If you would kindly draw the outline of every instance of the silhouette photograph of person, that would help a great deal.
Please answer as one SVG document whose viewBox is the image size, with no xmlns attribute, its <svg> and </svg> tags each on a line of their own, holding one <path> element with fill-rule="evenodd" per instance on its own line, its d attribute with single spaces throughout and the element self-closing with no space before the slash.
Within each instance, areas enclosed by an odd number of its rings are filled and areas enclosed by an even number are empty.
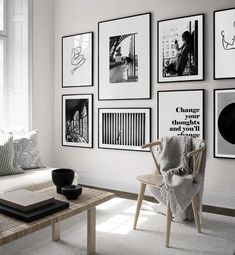
<svg viewBox="0 0 235 255">
<path fill-rule="evenodd" d="M 202 69 L 202 42 L 203 44 L 202 35 L 202 21 L 198 18 L 192 17 L 185 17 L 187 18 L 178 19 L 173 24 L 172 20 L 168 21 L 162 21 L 160 29 L 159 40 L 161 52 L 160 58 L 162 78 L 169 78 L 186 77 L 182 79 L 184 79 L 188 76 L 198 76 Z M 198 54 L 200 51 L 200 57 Z M 200 63 L 200 66 L 197 64 Z M 200 60 L 198 63 L 198 59 Z"/>
<path fill-rule="evenodd" d="M 179 17 L 171 19 L 163 20 L 158 21 L 158 82 L 191 81 L 200 80 L 204 80 L 204 38 L 203 33 L 204 14 L 199 14 L 201 15 L 196 15 L 184 17 Z"/>
<path fill-rule="evenodd" d="M 197 74 L 197 67 L 195 66 L 194 57 L 194 31 L 192 34 L 188 31 L 184 31 L 182 34 L 182 43 L 183 44 L 179 45 L 179 41 L 176 38 L 174 42 L 174 47 L 177 53 L 176 54 L 175 60 L 165 67 L 165 72 L 171 75 L 175 76 L 192 75 Z M 187 66 L 187 71 L 186 69 Z"/>
</svg>

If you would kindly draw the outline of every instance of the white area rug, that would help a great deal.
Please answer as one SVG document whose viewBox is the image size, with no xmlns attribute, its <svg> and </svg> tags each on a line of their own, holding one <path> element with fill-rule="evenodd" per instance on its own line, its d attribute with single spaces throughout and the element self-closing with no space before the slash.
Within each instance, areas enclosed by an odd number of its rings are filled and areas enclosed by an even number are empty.
<svg viewBox="0 0 235 255">
<path fill-rule="evenodd" d="M 194 223 L 172 223 L 171 238 L 170 244 L 171 248 L 164 248 L 165 238 L 165 230 L 166 216 L 151 211 L 141 210 L 138 226 L 138 230 L 132 230 L 133 219 L 136 203 L 135 201 L 117 198 L 105 203 L 97 208 L 97 255 L 163 255 L 167 254 L 180 255 L 193 254 L 198 255 L 202 254 L 211 255 L 234 255 L 235 247 L 235 218 L 205 213 L 203 213 L 203 233 L 197 234 Z M 86 255 L 86 214 L 84 213 L 67 220 L 61 224 L 61 240 L 56 242 L 51 242 L 51 228 L 47 228 L 15 241 L 6 245 L 0 247 L 0 255 Z"/>
</svg>

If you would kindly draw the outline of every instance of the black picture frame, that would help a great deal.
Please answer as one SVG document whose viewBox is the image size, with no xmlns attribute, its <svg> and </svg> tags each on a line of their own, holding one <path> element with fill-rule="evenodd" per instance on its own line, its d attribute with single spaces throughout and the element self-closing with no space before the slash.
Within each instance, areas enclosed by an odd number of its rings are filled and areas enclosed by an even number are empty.
<svg viewBox="0 0 235 255">
<path fill-rule="evenodd" d="M 62 132 L 62 146 L 73 147 L 89 148 L 93 148 L 93 94 L 64 94 L 61 96 L 62 124 L 61 130 Z"/>
<path fill-rule="evenodd" d="M 129 16 L 106 20 L 98 22 L 98 101 L 113 100 L 132 100 L 151 99 L 151 19 L 151 12 L 143 13 Z M 115 51 L 120 44 L 117 44 L 118 38 L 123 41 L 130 37 L 133 42 L 134 53 L 129 54 L 132 58 L 124 56 L 115 56 L 115 61 L 113 56 Z M 125 62 L 129 67 L 127 71 L 134 75 L 124 74 L 125 78 L 118 77 L 122 74 Z M 140 68 L 135 68 L 139 61 L 143 62 Z M 136 76 L 135 69 L 138 70 Z M 110 73 L 106 73 L 108 69 Z M 138 55 L 135 51 L 138 50 Z M 119 48 L 124 47 L 125 46 L 120 46 Z"/>
<path fill-rule="evenodd" d="M 230 30 L 233 26 L 235 11 L 235 7 L 231 8 L 216 10 L 213 13 L 213 76 L 214 80 L 235 79 L 234 61 L 235 57 L 235 42 L 231 36 L 227 36 L 227 31 Z M 230 41 L 226 41 L 228 37 Z M 233 47 L 232 45 L 233 42 Z"/>
<path fill-rule="evenodd" d="M 204 52 L 204 13 L 194 15 L 184 16 L 161 20 L 157 21 L 157 40 L 158 44 L 157 49 L 158 62 L 157 75 L 157 82 L 160 83 L 186 82 L 199 81 L 203 81 L 205 73 Z M 188 26 L 194 30 L 188 31 L 187 28 L 183 29 L 179 29 L 175 27 L 175 33 L 177 34 L 168 34 L 164 31 L 164 26 L 167 32 L 169 29 L 169 33 L 173 33 L 174 32 L 171 28 L 171 25 L 176 26 L 177 22 L 180 24 L 183 22 L 188 22 Z M 180 45 L 183 47 L 182 40 L 182 34 L 186 38 L 190 38 L 190 40 L 194 40 L 189 45 L 189 48 L 187 45 L 180 51 L 175 50 L 176 41 L 179 48 L 179 41 L 181 41 Z M 188 59 L 186 66 L 182 56 L 186 56 L 185 52 L 186 53 L 192 51 L 190 45 L 193 45 L 193 49 L 193 53 L 188 53 L 191 60 L 191 64 Z M 166 33 L 166 38 L 164 41 L 162 38 L 164 33 Z M 161 56 L 165 54 L 167 57 L 165 59 Z M 184 33 L 183 34 L 183 30 L 191 33 Z M 168 44 L 163 46 L 163 42 Z M 194 20 L 194 24 L 190 23 Z M 197 54 L 197 58 L 193 57 Z M 162 53 L 163 49 L 166 52 Z M 183 26 L 187 27 L 186 25 Z"/>
<path fill-rule="evenodd" d="M 94 50 L 94 34 L 91 30 L 91 32 L 86 32 L 63 36 L 61 39 L 61 78 L 62 88 L 85 87 L 89 86 L 93 86 L 93 66 L 94 60 L 93 62 L 94 56 L 93 52 Z M 75 48 L 73 48 L 75 43 L 78 46 Z M 83 46 L 80 45 L 83 44 Z"/>
<path fill-rule="evenodd" d="M 205 112 L 204 114 L 205 89 L 190 89 L 188 90 L 167 90 L 157 91 L 157 137 L 158 139 L 164 136 L 168 136 L 187 135 L 193 137 L 193 138 L 204 139 L 204 120 Z M 159 98 L 164 94 L 169 96 L 163 98 Z M 197 102 L 199 98 L 200 102 Z M 178 118 L 176 117 L 179 113 Z M 162 107 L 164 109 L 162 112 Z M 177 104 L 180 103 L 180 105 Z"/>
<path fill-rule="evenodd" d="M 235 113 L 234 108 L 235 110 L 235 88 L 224 88 L 222 89 L 214 89 L 213 97 L 214 105 L 214 134 L 213 138 L 214 146 L 213 154 L 214 158 L 218 158 L 235 159 L 235 138 L 234 133 Z"/>
<path fill-rule="evenodd" d="M 147 107 L 131 107 L 127 108 L 98 108 L 98 149 L 108 149 L 121 150 L 147 152 L 150 150 L 148 149 L 143 149 L 140 147 L 144 144 L 151 142 L 151 108 Z M 121 131 L 118 129 L 122 129 Z M 117 133 L 117 129 L 119 132 Z"/>
</svg>

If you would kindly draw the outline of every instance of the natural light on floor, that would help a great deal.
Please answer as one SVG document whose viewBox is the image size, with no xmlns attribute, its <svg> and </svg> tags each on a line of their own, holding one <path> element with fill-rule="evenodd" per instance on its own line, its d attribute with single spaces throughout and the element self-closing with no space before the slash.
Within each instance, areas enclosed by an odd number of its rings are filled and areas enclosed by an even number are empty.
<svg viewBox="0 0 235 255">
<path fill-rule="evenodd" d="M 110 218 L 109 218 L 97 225 L 97 231 L 102 232 L 117 234 L 124 235 L 133 230 L 133 223 L 135 210 L 135 206 L 130 206 L 130 207 L 121 212 L 117 212 L 117 214 Z M 125 201 L 125 199 L 119 198 L 115 198 L 103 204 L 98 206 L 97 207 L 98 210 L 105 210 L 109 208 L 113 207 Z M 143 217 L 142 215 L 152 215 L 155 213 L 147 211 L 143 211 L 142 213 L 141 211 L 141 215 L 138 220 L 138 224 L 140 224 L 147 220 L 147 217 Z"/>
<path fill-rule="evenodd" d="M 105 210 L 110 208 L 122 202 L 124 200 L 121 198 L 115 198 L 105 203 L 101 204 L 95 208 L 99 209 L 97 210 Z"/>
<path fill-rule="evenodd" d="M 97 231 L 102 232 L 118 234 L 120 234 L 124 235 L 131 231 L 133 228 L 133 216 L 128 216 L 124 214 L 118 214 L 114 216 L 97 225 Z M 143 217 L 139 217 L 138 222 L 140 224 L 147 220 L 147 218 Z"/>
</svg>

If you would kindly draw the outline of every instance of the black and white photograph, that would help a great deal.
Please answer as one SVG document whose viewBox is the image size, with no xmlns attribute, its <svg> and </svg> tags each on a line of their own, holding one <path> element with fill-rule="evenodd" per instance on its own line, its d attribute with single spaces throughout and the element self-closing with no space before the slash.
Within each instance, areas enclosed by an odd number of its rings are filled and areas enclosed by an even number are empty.
<svg viewBox="0 0 235 255">
<path fill-rule="evenodd" d="M 101 100 L 150 99 L 151 95 L 150 85 L 151 81 L 151 32 L 150 34 L 151 26 L 150 22 L 151 16 L 150 12 L 137 15 L 98 22 L 99 40 L 98 50 L 99 52 L 98 69 L 99 67 L 98 76 L 98 99 Z"/>
<path fill-rule="evenodd" d="M 204 69 L 203 53 L 204 41 L 203 35 L 204 31 L 204 14 L 190 16 L 158 21 L 158 60 L 159 58 L 158 67 L 158 82 L 161 83 L 166 82 L 189 81 L 195 81 L 204 79 L 203 69 Z"/>
<path fill-rule="evenodd" d="M 165 136 L 177 136 L 182 135 L 189 136 L 193 138 L 204 139 L 204 90 L 198 89 L 194 90 L 179 90 L 157 91 L 157 103 L 158 115 L 157 126 L 158 138 L 161 138 Z"/>
<path fill-rule="evenodd" d="M 74 35 L 64 36 L 62 38 L 62 87 L 74 87 L 93 86 L 93 32 L 83 33 Z"/>
<path fill-rule="evenodd" d="M 215 89 L 214 92 L 214 157 L 223 158 L 235 158 L 235 134 L 234 130 L 235 122 L 235 89 Z"/>
<path fill-rule="evenodd" d="M 110 83 L 135 82 L 138 82 L 138 52 L 136 52 L 135 44 L 137 33 L 132 33 L 134 34 L 129 34 L 114 36 L 110 37 Z"/>
<path fill-rule="evenodd" d="M 235 8 L 231 8 L 233 9 L 219 10 L 214 12 L 214 79 L 231 79 L 231 78 L 235 79 L 235 70 L 234 66 L 235 52 Z"/>
<path fill-rule="evenodd" d="M 151 137 L 150 136 L 151 131 L 150 128 L 150 120 L 151 108 L 109 108 L 111 109 L 103 108 L 99 108 L 99 148 L 116 149 L 128 150 L 143 151 L 149 151 L 145 149 L 141 149 L 141 146 L 145 144 L 150 142 Z"/>
<path fill-rule="evenodd" d="M 93 95 L 91 94 L 80 94 L 76 95 L 62 95 L 62 107 L 63 111 L 62 126 L 62 146 L 84 147 L 91 148 L 93 147 L 92 134 L 92 127 L 93 111 L 92 107 Z"/>
</svg>

